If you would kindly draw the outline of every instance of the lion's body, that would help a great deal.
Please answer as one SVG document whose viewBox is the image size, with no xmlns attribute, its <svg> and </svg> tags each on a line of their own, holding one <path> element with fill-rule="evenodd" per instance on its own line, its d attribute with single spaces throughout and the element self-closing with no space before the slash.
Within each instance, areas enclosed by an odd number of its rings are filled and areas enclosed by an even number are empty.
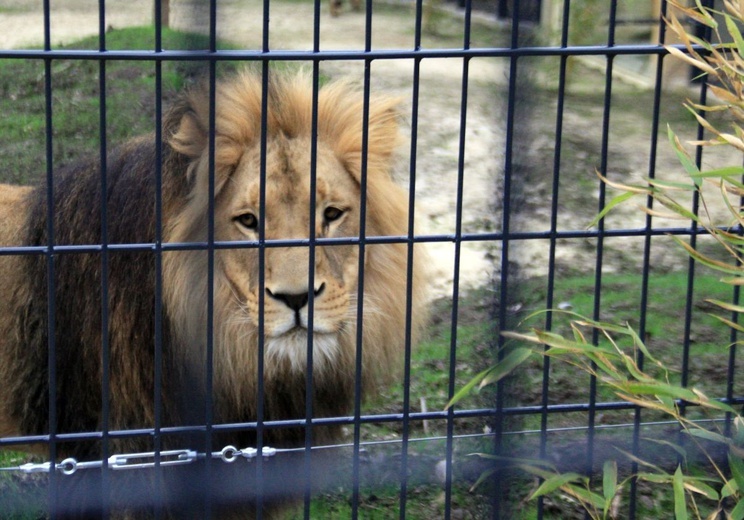
<svg viewBox="0 0 744 520">
<path fill-rule="evenodd" d="M 163 251 L 161 269 L 151 248 L 57 253 L 52 264 L 48 255 L 0 256 L 1 288 L 0 325 L 0 436 L 46 434 L 49 430 L 49 345 L 53 343 L 56 431 L 62 433 L 153 427 L 156 419 L 156 394 L 162 401 L 161 426 L 205 423 L 208 380 L 213 385 L 211 419 L 215 423 L 256 421 L 258 410 L 259 345 L 263 346 L 264 421 L 306 417 L 308 299 L 313 300 L 313 416 L 347 415 L 353 402 L 356 368 L 360 214 L 360 182 L 362 174 L 362 98 L 358 92 L 338 83 L 322 88 L 318 97 L 315 197 L 315 237 L 349 239 L 342 245 L 316 246 L 312 287 L 309 280 L 310 251 L 306 246 L 217 248 L 212 255 L 200 247 Z M 174 106 L 164 118 L 162 154 L 162 243 L 206 243 L 209 239 L 209 207 L 214 207 L 214 241 L 257 241 L 261 230 L 267 240 L 309 239 L 312 99 L 310 86 L 300 77 L 271 82 L 265 155 L 265 208 L 261 209 L 261 80 L 247 73 L 220 85 L 217 91 L 214 169 L 214 205 L 209 205 L 208 110 L 206 93 L 191 93 Z M 53 244 L 87 246 L 103 243 L 101 203 L 105 199 L 107 244 L 155 244 L 157 240 L 155 166 L 157 159 L 154 135 L 135 139 L 110 154 L 106 170 L 107 193 L 102 197 L 100 167 L 96 160 L 54 174 Z M 403 356 L 406 332 L 407 244 L 366 244 L 363 263 L 362 379 L 366 390 L 387 379 Z M 373 99 L 369 109 L 365 236 L 407 235 L 407 196 L 391 181 L 389 168 L 398 133 L 393 100 Z M 0 245 L 49 245 L 46 189 L 0 187 Z M 425 307 L 422 255 L 414 254 L 410 333 L 416 341 Z M 266 429 L 264 445 L 303 445 L 303 429 Z M 60 445 L 60 453 L 81 457 L 100 455 L 96 443 Z M 150 449 L 147 440 L 115 440 L 113 450 Z M 54 337 L 49 338 L 49 269 L 53 272 Z M 338 428 L 314 429 L 314 442 L 331 442 Z M 208 320 L 209 266 L 213 266 L 212 320 Z M 159 275 L 162 280 L 162 320 L 156 320 Z M 219 440 L 252 443 L 253 435 L 246 433 Z M 109 395 L 107 424 L 102 413 L 104 395 Z M 156 337 L 162 347 L 161 367 L 157 367 Z M 208 356 L 213 358 L 212 377 L 207 377 Z M 263 322 L 263 341 L 259 341 L 259 323 Z M 104 289 L 109 305 L 101 306 Z"/>
</svg>

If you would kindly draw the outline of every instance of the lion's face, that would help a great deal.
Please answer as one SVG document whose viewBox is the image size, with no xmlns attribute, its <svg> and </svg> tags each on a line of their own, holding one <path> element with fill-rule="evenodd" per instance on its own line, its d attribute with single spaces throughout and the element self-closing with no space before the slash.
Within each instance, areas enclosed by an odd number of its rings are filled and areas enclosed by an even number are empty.
<svg viewBox="0 0 744 520">
<path fill-rule="evenodd" d="M 356 240 L 309 247 L 309 239 L 359 238 L 361 220 L 365 223 L 364 237 L 400 237 L 408 234 L 408 196 L 391 178 L 393 157 L 398 141 L 398 100 L 385 96 L 372 96 L 366 109 L 362 92 L 344 82 L 332 82 L 319 89 L 315 104 L 307 75 L 272 79 L 264 108 L 262 81 L 248 72 L 217 86 L 214 128 L 214 161 L 210 165 L 209 96 L 199 90 L 183 99 L 167 116 L 168 145 L 178 155 L 177 167 L 188 183 L 189 195 L 166 200 L 165 240 L 174 243 L 205 242 L 209 235 L 207 214 L 214 208 L 214 238 L 221 243 L 214 251 L 213 284 L 209 285 L 210 255 L 202 248 L 173 251 L 163 257 L 164 307 L 186 371 L 202 375 L 207 352 L 206 340 L 212 332 L 214 352 L 214 385 L 220 400 L 236 421 L 243 417 L 237 410 L 251 410 L 257 391 L 257 374 L 262 371 L 267 394 L 277 396 L 273 406 L 300 408 L 278 413 L 273 417 L 295 417 L 302 414 L 309 353 L 313 354 L 312 371 L 318 402 L 327 414 L 342 413 L 351 398 L 361 360 L 362 386 L 367 392 L 393 376 L 407 343 L 416 341 L 425 315 L 425 257 L 404 242 L 368 243 L 362 257 Z M 262 160 L 265 165 L 265 206 L 261 208 Z M 362 172 L 365 172 L 365 213 L 361 212 Z M 214 297 L 211 313 L 208 304 L 210 289 Z M 264 237 L 265 248 L 254 245 Z M 315 229 L 310 229 L 311 206 Z M 311 157 L 313 140 L 318 153 Z M 317 177 L 311 188 L 313 166 Z M 363 284 L 363 302 L 357 301 Z"/>
<path fill-rule="evenodd" d="M 352 245 L 315 247 L 314 278 L 310 284 L 310 248 L 306 245 L 287 247 L 267 247 L 264 251 L 264 281 L 260 284 L 258 248 L 237 248 L 220 251 L 217 258 L 238 306 L 235 311 L 258 328 L 260 313 L 259 296 L 263 292 L 263 327 L 267 356 L 303 369 L 307 357 L 308 329 L 312 329 L 314 350 L 321 361 L 336 357 L 340 334 L 348 334 L 354 331 L 359 247 Z M 308 239 L 310 235 L 311 193 L 310 179 L 311 163 L 309 139 L 278 137 L 268 143 L 266 159 L 266 186 L 263 230 L 267 240 Z M 313 234 L 316 238 L 356 237 L 359 233 L 359 186 L 333 153 L 322 144 L 318 146 L 315 189 L 315 226 Z M 235 241 L 258 240 L 261 214 L 260 195 L 260 148 L 255 146 L 245 151 L 229 180 L 222 189 L 216 202 L 215 233 L 218 240 Z M 309 323 L 310 300 L 312 300 L 312 323 Z"/>
</svg>

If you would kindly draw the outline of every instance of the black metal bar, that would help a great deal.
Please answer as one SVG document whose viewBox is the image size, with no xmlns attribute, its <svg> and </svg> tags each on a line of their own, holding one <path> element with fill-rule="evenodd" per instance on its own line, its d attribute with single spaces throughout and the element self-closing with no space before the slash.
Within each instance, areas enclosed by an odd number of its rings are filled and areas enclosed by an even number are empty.
<svg viewBox="0 0 744 520">
<path fill-rule="evenodd" d="M 548 260 L 548 277 L 547 282 L 546 309 L 554 309 L 555 274 L 558 228 L 559 198 L 563 125 L 565 104 L 567 77 L 568 56 L 560 56 L 556 114 L 552 188 L 551 190 L 550 233 Z M 541 399 L 542 407 L 547 407 L 549 402 L 551 360 L 549 356 L 543 356 Z M 563 5 L 563 12 L 561 28 L 561 48 L 567 48 L 568 42 L 571 0 L 566 0 Z M 540 420 L 540 440 L 539 455 L 541 459 L 545 459 L 547 455 L 548 414 L 543 410 Z M 544 516 L 544 497 L 540 496 L 537 503 L 537 519 L 541 520 Z M 553 312 L 549 310 L 546 314 L 545 328 L 548 332 L 552 329 Z"/>
<path fill-rule="evenodd" d="M 155 152 L 154 177 L 155 232 L 154 265 L 154 338 L 154 394 L 153 398 L 154 414 L 153 448 L 155 453 L 155 478 L 157 482 L 163 482 L 163 472 L 160 453 L 163 447 L 161 429 L 163 425 L 163 294 L 163 197 L 162 186 L 163 162 L 162 151 L 163 134 L 162 130 L 163 110 L 162 62 L 155 62 L 155 116 L 154 139 Z M 162 32 L 163 26 L 161 0 L 155 0 L 155 35 L 154 52 L 162 52 Z M 165 515 L 163 504 L 164 496 L 159 485 L 155 490 L 154 516 L 159 519 Z"/>
<path fill-rule="evenodd" d="M 107 100 L 106 61 L 101 59 L 98 63 L 99 83 L 99 151 L 101 203 L 100 210 L 101 250 L 100 254 L 101 276 L 100 285 L 101 297 L 101 406 L 102 437 L 101 450 L 102 460 L 107 461 L 109 456 L 110 448 L 108 433 L 110 422 L 110 406 L 111 356 L 109 329 L 109 288 L 108 209 L 107 148 Z M 110 506 L 111 476 L 105 461 L 101 469 L 101 500 L 102 518 L 108 518 Z M 104 0 L 99 0 L 99 22 L 98 33 L 99 41 L 99 52 L 106 53 L 106 13 Z"/>
<path fill-rule="evenodd" d="M 305 417 L 310 420 L 313 416 L 313 407 L 314 383 L 313 376 L 314 358 L 313 341 L 315 298 L 316 237 L 317 193 L 318 125 L 318 105 L 320 82 L 319 62 L 314 61 L 312 70 L 311 133 L 310 147 L 309 216 L 308 234 L 309 238 L 308 251 L 308 300 L 307 329 L 308 333 L 307 344 L 306 387 Z M 306 519 L 310 519 L 310 508 L 312 489 L 312 471 L 311 450 L 313 443 L 312 428 L 305 428 L 305 454 L 304 459 L 305 483 L 303 512 Z M 313 47 L 315 51 L 319 51 L 320 37 L 320 0 L 314 0 L 314 24 Z"/>
<path fill-rule="evenodd" d="M 406 516 L 408 493 L 408 465 L 410 426 L 410 412 L 411 360 L 412 354 L 411 335 L 413 271 L 415 204 L 416 172 L 418 141 L 419 94 L 420 78 L 420 60 L 414 60 L 413 76 L 411 100 L 411 136 L 410 141 L 408 223 L 408 250 L 406 284 L 406 320 L 404 361 L 403 374 L 403 414 L 401 438 L 401 456 L 399 476 L 400 488 L 399 495 L 399 519 L 404 520 Z M 416 0 L 415 13 L 414 48 L 420 48 L 422 33 L 423 0 Z"/>
<path fill-rule="evenodd" d="M 663 47 L 655 45 L 624 45 L 606 46 L 551 47 L 527 46 L 513 48 L 491 47 L 461 49 L 457 48 L 448 49 L 444 48 L 403 50 L 395 49 L 373 49 L 361 51 L 325 50 L 321 52 L 282 50 L 221 50 L 214 52 L 195 50 L 190 51 L 176 50 L 164 50 L 159 53 L 146 50 L 108 50 L 104 53 L 87 50 L 57 49 L 53 50 L 0 50 L 0 59 L 42 59 L 103 60 L 114 61 L 121 60 L 144 61 L 258 61 L 262 62 L 275 61 L 357 61 L 425 58 L 504 57 L 502 58 L 540 56 L 647 56 L 667 54 L 667 50 Z M 676 44 L 671 46 L 686 52 L 684 45 Z M 697 50 L 704 50 L 700 47 L 693 46 Z"/>
<path fill-rule="evenodd" d="M 55 258 L 52 252 L 55 244 L 54 164 L 53 143 L 53 119 L 52 58 L 44 58 L 44 93 L 45 115 L 46 200 L 47 222 L 47 247 L 44 253 L 46 257 L 47 296 L 48 376 L 49 389 L 48 393 L 49 405 L 48 419 L 49 425 L 48 446 L 49 460 L 56 461 L 58 439 L 57 382 L 56 337 L 55 317 L 56 315 Z M 48 507 L 52 520 L 57 517 L 55 512 L 58 501 L 58 476 L 55 471 L 50 471 L 49 475 L 50 483 L 48 497 Z M 51 23 L 50 0 L 43 0 L 44 50 L 49 53 L 51 47 Z"/>
</svg>

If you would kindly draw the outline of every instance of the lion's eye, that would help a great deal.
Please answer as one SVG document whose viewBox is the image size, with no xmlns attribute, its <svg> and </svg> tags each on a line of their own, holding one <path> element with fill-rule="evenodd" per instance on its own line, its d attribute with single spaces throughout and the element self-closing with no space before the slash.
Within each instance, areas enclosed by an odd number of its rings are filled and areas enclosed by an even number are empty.
<svg viewBox="0 0 744 520">
<path fill-rule="evenodd" d="M 323 215 L 326 223 L 330 223 L 339 219 L 344 213 L 344 211 L 340 209 L 335 207 L 329 206 L 324 211 Z"/>
<path fill-rule="evenodd" d="M 254 214 L 250 213 L 245 213 L 235 217 L 234 220 L 244 227 L 250 230 L 258 230 L 258 219 Z"/>
</svg>

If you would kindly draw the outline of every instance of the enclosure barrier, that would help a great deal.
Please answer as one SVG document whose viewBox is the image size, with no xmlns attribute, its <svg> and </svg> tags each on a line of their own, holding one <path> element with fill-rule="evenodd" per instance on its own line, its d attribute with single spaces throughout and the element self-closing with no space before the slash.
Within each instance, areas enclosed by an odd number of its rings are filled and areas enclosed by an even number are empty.
<svg viewBox="0 0 744 520">
<path fill-rule="evenodd" d="M 262 19 L 260 48 L 221 48 L 217 36 L 232 37 L 218 31 L 218 1 L 205 2 L 207 49 L 165 49 L 160 0 L 155 1 L 152 48 L 110 50 L 107 45 L 107 5 L 99 1 L 98 46 L 92 51 L 55 45 L 51 28 L 55 13 L 48 0 L 43 4 L 43 48 L 0 48 L 0 63 L 31 61 L 43 64 L 45 177 L 36 180 L 46 187 L 46 212 L 54 215 L 57 127 L 54 110 L 56 63 L 88 61 L 98 66 L 100 191 L 108 193 L 106 160 L 115 145 L 108 142 L 107 90 L 115 80 L 106 73 L 112 62 L 151 62 L 155 76 L 154 140 L 160 144 L 166 107 L 163 68 L 172 63 L 204 63 L 211 101 L 209 134 L 214 137 L 216 84 L 221 63 L 249 63 L 262 74 L 264 104 L 274 63 L 303 64 L 310 72 L 315 103 L 325 63 L 361 63 L 366 124 L 378 64 L 390 62 L 410 64 L 404 116 L 410 122 L 409 161 L 405 175 L 410 192 L 408 234 L 400 236 L 366 236 L 364 232 L 366 192 L 362 190 L 361 236 L 341 239 L 318 238 L 235 242 L 217 240 L 214 227 L 215 160 L 214 139 L 210 139 L 209 226 L 207 242 L 171 243 L 163 241 L 162 150 L 157 146 L 154 168 L 155 241 L 147 243 L 109 243 L 107 204 L 100 204 L 101 244 L 57 244 L 52 218 L 47 226 L 47 244 L 1 246 L 0 255 L 34 255 L 45 259 L 48 273 L 49 389 L 48 433 L 0 438 L 0 447 L 11 450 L 40 445 L 44 457 L 6 463 L 0 470 L 0 509 L 18 513 L 40 506 L 54 519 L 86 508 L 90 514 L 110 515 L 112 492 L 129 493 L 128 508 L 150 507 L 158 517 L 170 508 L 209 515 L 230 501 L 246 501 L 259 518 L 267 514 L 264 502 L 291 495 L 304 504 L 298 517 L 323 518 L 312 505 L 316 494 L 344 487 L 352 518 L 365 518 L 369 474 L 395 467 L 371 489 L 394 488 L 396 510 L 381 514 L 403 518 L 420 506 L 414 490 L 421 485 L 444 491 L 440 514 L 447 519 L 464 510 L 473 517 L 514 518 L 518 507 L 534 507 L 538 518 L 551 518 L 556 505 L 541 498 L 525 506 L 519 502 L 533 483 L 501 469 L 506 455 L 542 459 L 595 476 L 613 443 L 639 456 L 646 436 L 663 439 L 677 424 L 661 421 L 631 403 L 601 393 L 596 377 L 556 371 L 547 357 L 526 376 L 518 370 L 472 407 L 466 398 L 453 407 L 427 410 L 414 387 L 419 376 L 412 373 L 411 308 L 414 244 L 450 246 L 450 280 L 438 298 L 443 301 L 434 318 L 445 323 L 446 356 L 435 360 L 449 401 L 468 379 L 461 375 L 464 306 L 476 304 L 491 321 L 482 340 L 489 353 L 479 370 L 504 357 L 506 339 L 498 333 L 518 328 L 530 312 L 571 306 L 562 279 L 588 277 L 591 304 L 585 311 L 596 321 L 619 314 L 604 303 L 612 292 L 619 263 L 630 262 L 633 292 L 620 306 L 633 302 L 622 314 L 651 345 L 656 306 L 653 290 L 663 290 L 666 271 L 654 262 L 668 234 L 704 244 L 706 231 L 690 221 L 659 225 L 648 215 L 637 225 L 612 219 L 587 229 L 586 224 L 609 203 L 607 188 L 594 173 L 612 179 L 630 156 L 642 156 L 646 169 L 630 173 L 656 178 L 666 118 L 674 112 L 664 80 L 669 61 L 664 22 L 656 22 L 660 42 L 617 41 L 619 1 L 612 0 L 599 12 L 603 41 L 572 46 L 572 20 L 585 3 L 566 0 L 561 5 L 559 44 L 551 45 L 538 25 L 520 23 L 520 1 L 497 4 L 513 18 L 501 21 L 472 8 L 470 0 L 461 8 L 442 7 L 441 16 L 457 29 L 458 45 L 442 38 L 433 46 L 423 25 L 424 2 L 399 7 L 367 2 L 362 13 L 347 13 L 331 21 L 319 0 L 313 6 L 312 45 L 298 50 L 275 49 L 270 45 L 272 4 L 268 0 L 243 7 Z M 169 252 L 206 250 L 208 286 L 214 285 L 215 252 L 238 248 L 257 250 L 263 267 L 267 250 L 278 247 L 308 248 L 312 260 L 318 247 L 351 246 L 363 254 L 372 246 L 394 243 L 408 247 L 408 299 L 402 394 L 398 409 L 368 410 L 362 404 L 361 361 L 357 365 L 353 410 L 340 417 L 315 417 L 310 402 L 302 419 L 278 420 L 265 417 L 261 405 L 256 419 L 231 424 L 213 423 L 213 402 L 207 398 L 202 422 L 179 426 L 165 425 L 162 408 L 163 379 L 162 261 Z M 59 257 L 90 254 L 101 257 L 101 301 L 108 301 L 109 259 L 125 252 L 150 253 L 156 265 L 154 423 L 147 428 L 110 429 L 109 305 L 101 305 L 102 371 L 100 426 L 94 431 L 59 432 L 56 426 L 55 316 L 58 311 L 53 276 Z M 416 162 L 428 146 L 418 142 L 420 111 L 428 91 L 420 92 L 422 67 L 435 60 L 446 60 L 461 96 L 448 102 L 456 108 L 454 162 L 454 184 L 442 188 L 455 194 L 451 230 L 426 232 L 413 231 L 420 184 L 432 181 Z M 472 94 L 486 88 L 499 116 L 492 121 L 498 137 L 487 150 L 493 171 L 490 227 L 474 228 L 465 220 L 465 189 L 471 181 Z M 700 308 L 696 284 L 702 268 L 689 258 L 668 269 L 683 275 L 685 289 L 679 302 L 682 335 L 671 342 L 682 385 L 689 386 L 712 357 L 694 352 Z M 738 408 L 744 404 L 737 331 L 732 330 L 727 350 L 717 353 L 715 398 Z M 396 8 L 412 20 L 413 35 L 408 48 L 378 47 L 373 37 L 377 13 Z M 322 24 L 344 24 L 347 17 L 364 17 L 364 42 L 360 50 L 335 50 L 322 47 Z M 648 115 L 648 128 L 629 130 L 648 134 L 644 150 L 627 148 L 628 142 L 613 128 L 614 119 L 635 103 Z M 459 282 L 471 267 L 462 264 L 464 250 L 482 245 L 492 266 L 476 288 Z M 622 85 L 616 74 L 620 62 L 641 67 L 653 85 L 649 92 Z M 293 428 L 305 430 L 304 445 L 289 447 L 264 445 L 265 432 Z M 99 456 L 83 460 L 57 457 L 61 446 L 84 441 L 97 443 Z M 313 429 L 326 426 L 347 428 L 349 441 L 315 447 Z M 213 384 L 213 294 L 207 296 L 207 389 Z M 628 518 L 644 517 L 637 481 L 633 481 L 620 507 Z M 576 58 L 596 57 L 604 63 L 600 81 L 577 86 L 587 72 Z M 110 442 L 145 438 L 153 450 L 139 453 L 111 453 Z M 498 63 L 504 76 L 472 79 L 473 63 Z M 218 445 L 216 440 L 251 431 L 256 445 Z M 365 437 L 366 426 L 383 424 L 396 433 L 388 439 Z M 705 105 L 709 92 L 704 80 L 684 91 Z M 558 318 L 550 311 L 529 325 L 554 330 Z M 45 475 L 27 490 L 10 476 L 22 474 Z M 357 313 L 357 360 L 362 358 L 362 303 Z M 266 174 L 266 114 L 262 122 L 262 179 Z M 594 116 L 599 123 L 589 136 L 576 122 Z M 699 419 L 730 429 L 730 415 Z M 365 272 L 359 261 L 359 302 L 363 301 Z M 589 200 L 596 205 L 583 213 L 569 206 Z M 476 27 L 494 39 L 474 44 Z M 537 247 L 539 260 L 526 267 L 525 256 Z M 172 22 L 183 5 L 172 1 L 168 16 Z M 465 491 L 482 475 L 485 479 L 471 496 Z M 429 480 L 411 476 L 422 463 Z M 173 450 L 167 439 L 182 438 L 186 444 Z M 488 452 L 488 458 L 468 457 L 467 450 Z M 259 403 L 265 398 L 262 378 L 257 378 Z M 139 473 L 148 477 L 119 480 L 118 475 Z M 638 258 L 623 257 L 620 251 L 633 248 Z M 314 380 L 310 372 L 305 392 L 312 395 Z M 698 146 L 694 160 L 703 165 L 703 149 Z M 363 178 L 369 138 L 364 134 Z M 459 447 L 458 443 L 472 440 L 478 448 Z M 376 459 L 375 448 L 393 447 Z M 259 287 L 265 287 L 265 273 L 259 268 Z M 738 286 L 728 298 L 738 304 Z M 258 339 L 260 357 L 265 343 L 262 333 Z M 577 159 L 583 146 L 590 158 Z M 703 127 L 696 127 L 698 141 L 704 137 Z M 187 481 L 186 491 L 172 492 Z M 632 101 L 619 109 L 618 99 Z M 701 210 L 693 199 L 690 211 Z M 315 120 L 312 140 L 319 135 Z"/>
</svg>

